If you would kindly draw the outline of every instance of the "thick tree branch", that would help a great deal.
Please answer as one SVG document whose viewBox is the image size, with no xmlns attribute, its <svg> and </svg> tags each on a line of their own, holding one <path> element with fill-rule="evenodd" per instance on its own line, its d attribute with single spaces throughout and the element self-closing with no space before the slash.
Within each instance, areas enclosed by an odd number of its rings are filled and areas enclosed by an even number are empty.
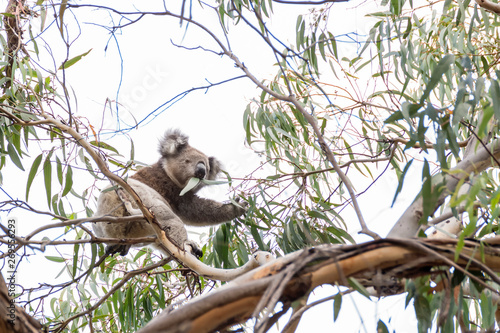
<svg viewBox="0 0 500 333">
<path fill-rule="evenodd" d="M 28 314 L 20 307 L 15 304 L 9 295 L 10 293 L 3 276 L 0 271 L 0 332 L 19 333 L 37 333 L 42 332 L 42 324 Z"/>
<path fill-rule="evenodd" d="M 496 159 L 500 159 L 500 139 L 496 139 L 486 146 L 479 146 L 476 151 L 469 154 L 453 168 L 443 177 L 441 174 L 435 175 L 432 179 L 433 186 L 443 186 L 445 187 L 438 198 L 435 202 L 431 212 L 433 212 L 444 203 L 446 197 L 455 191 L 457 186 L 461 180 L 467 180 L 471 173 L 479 173 L 496 164 L 492 156 Z M 388 234 L 388 238 L 409 238 L 414 237 L 421 226 L 420 221 L 423 215 L 423 200 L 421 192 L 415 200 L 403 214 Z"/>
<path fill-rule="evenodd" d="M 285 282 L 277 296 L 279 301 L 292 302 L 300 298 L 316 287 L 325 284 L 347 284 L 346 278 L 359 277 L 376 279 L 377 275 L 382 271 L 390 275 L 392 270 L 396 279 L 429 274 L 431 266 L 448 266 L 463 271 L 470 279 L 478 279 L 472 272 L 481 270 L 495 280 L 499 280 L 495 273 L 500 271 L 500 248 L 496 244 L 499 240 L 496 237 L 479 250 L 482 244 L 467 240 L 459 258 L 455 263 L 455 247 L 458 241 L 450 240 L 408 239 L 404 240 L 389 239 L 370 242 L 358 245 L 346 246 L 325 245 L 312 249 L 308 249 L 282 257 L 267 265 L 256 269 L 240 277 L 209 294 L 193 299 L 178 309 L 160 314 L 138 332 L 144 333 L 163 332 L 176 332 L 179 327 L 183 327 L 183 332 L 207 332 L 223 329 L 251 318 L 258 304 L 271 286 L 283 280 L 285 272 L 293 272 L 291 278 Z M 266 304 L 267 309 L 274 309 L 273 302 Z M 481 281 L 483 287 L 490 287 Z M 265 315 L 262 320 L 267 320 Z"/>
<path fill-rule="evenodd" d="M 476 0 L 476 3 L 481 7 L 485 9 L 493 12 L 497 14 L 500 14 L 500 4 L 487 0 Z"/>
</svg>

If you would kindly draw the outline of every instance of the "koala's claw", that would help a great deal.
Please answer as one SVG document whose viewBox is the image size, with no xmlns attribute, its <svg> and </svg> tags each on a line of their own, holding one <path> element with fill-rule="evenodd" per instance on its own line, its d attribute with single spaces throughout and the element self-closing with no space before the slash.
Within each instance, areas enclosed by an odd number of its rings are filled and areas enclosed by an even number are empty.
<svg viewBox="0 0 500 333">
<path fill-rule="evenodd" d="M 236 217 L 246 213 L 248 211 L 249 207 L 249 203 L 246 201 L 244 201 L 239 198 L 235 198 L 235 199 L 231 201 L 230 205 L 232 205 L 237 215 Z"/>
<path fill-rule="evenodd" d="M 203 256 L 203 252 L 195 242 L 191 241 L 186 241 L 184 245 L 185 249 L 185 250 L 190 252 L 199 259 L 200 258 Z"/>
<path fill-rule="evenodd" d="M 114 244 L 112 245 L 107 245 L 105 249 L 105 254 L 108 255 L 112 256 L 113 254 L 118 253 L 122 256 L 123 256 L 127 255 L 129 250 L 131 246 L 130 245 L 126 245 Z"/>
</svg>

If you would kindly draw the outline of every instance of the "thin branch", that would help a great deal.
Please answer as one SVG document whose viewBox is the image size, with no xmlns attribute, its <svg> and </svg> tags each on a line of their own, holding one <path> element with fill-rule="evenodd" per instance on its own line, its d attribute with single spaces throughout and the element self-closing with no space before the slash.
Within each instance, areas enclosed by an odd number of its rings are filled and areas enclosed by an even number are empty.
<svg viewBox="0 0 500 333">
<path fill-rule="evenodd" d="M 485 143 L 484 142 L 477 134 L 474 130 L 473 126 L 469 123 L 467 122 L 461 121 L 461 123 L 468 127 L 469 131 L 472 133 L 475 138 L 481 145 L 481 146 L 487 150 L 491 158 L 496 162 L 497 166 L 500 166 L 500 162 L 499 161 L 489 149 L 487 148 Z"/>
<path fill-rule="evenodd" d="M 55 332 L 60 332 L 73 320 L 91 313 L 95 310 L 126 283 L 129 280 L 135 276 L 145 273 L 156 268 L 164 265 L 169 262 L 172 258 L 168 257 L 154 264 L 138 269 L 131 271 L 126 273 L 120 281 L 113 285 L 113 287 L 102 297 L 95 303 L 84 311 L 74 315 L 64 321 L 56 327 Z"/>
<path fill-rule="evenodd" d="M 433 144 L 429 142 L 425 142 L 424 148 L 419 142 L 415 142 L 411 147 L 413 148 L 420 149 L 434 149 L 434 145 Z M 387 141 L 396 143 L 407 144 L 411 141 L 403 138 L 389 138 Z M 463 141 L 461 141 L 457 142 L 458 146 L 461 147 L 466 147 L 469 141 L 470 141 L 470 136 L 469 138 Z M 445 144 L 445 149 L 450 149 L 449 144 Z"/>
<path fill-rule="evenodd" d="M 451 211 L 444 213 L 439 216 L 428 222 L 429 225 L 435 225 L 446 220 L 451 218 L 455 216 L 454 215 L 453 211 L 449 210 Z M 466 208 L 462 206 L 456 208 L 456 212 L 459 214 L 465 212 L 466 210 Z"/>
<path fill-rule="evenodd" d="M 280 100 L 291 103 L 304 117 L 311 126 L 317 138 L 319 144 L 326 156 L 328 161 L 331 163 L 335 171 L 339 176 L 349 193 L 352 203 L 354 209 L 358 218 L 361 228 L 360 232 L 368 235 L 375 239 L 380 239 L 379 235 L 369 230 L 366 224 L 357 200 L 356 195 L 350 180 L 342 170 L 336 160 L 332 152 L 324 139 L 315 117 L 308 113 L 300 102 L 293 96 L 285 96 L 273 91 L 260 82 L 234 54 L 223 49 L 225 54 L 231 59 L 233 60 L 237 67 L 241 69 L 251 81 L 268 94 Z"/>
</svg>

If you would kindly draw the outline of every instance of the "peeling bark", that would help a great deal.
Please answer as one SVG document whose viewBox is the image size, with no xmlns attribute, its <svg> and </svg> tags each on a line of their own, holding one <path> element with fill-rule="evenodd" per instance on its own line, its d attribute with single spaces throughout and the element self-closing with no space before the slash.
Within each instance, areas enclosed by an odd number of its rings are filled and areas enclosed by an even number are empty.
<svg viewBox="0 0 500 333">
<path fill-rule="evenodd" d="M 491 239 L 480 251 L 480 242 L 466 241 L 458 260 L 454 261 L 457 240 L 408 239 L 404 240 L 392 239 L 379 240 L 352 246 L 323 245 L 316 248 L 308 249 L 282 257 L 271 263 L 251 271 L 211 293 L 195 298 L 175 310 L 166 311 L 155 318 L 138 332 L 146 333 L 155 332 L 208 332 L 222 329 L 241 323 L 252 317 L 257 320 L 255 332 L 264 332 L 270 316 L 260 313 L 264 308 L 272 311 L 278 301 L 287 304 L 299 299 L 318 286 L 325 284 L 348 285 L 347 278 L 371 279 L 372 284 L 382 288 L 381 281 L 392 281 L 391 284 L 400 283 L 400 279 L 430 274 L 432 266 L 452 267 L 463 272 L 472 279 L 478 279 L 471 272 L 481 271 L 494 281 L 500 282 L 495 273 L 500 271 L 500 246 L 495 244 L 500 241 L 500 237 Z M 262 304 L 262 300 L 270 294 L 274 295 Z M 385 279 L 378 278 L 380 274 L 391 278 Z M 483 281 L 478 282 L 489 288 Z M 285 278 L 291 272 L 291 278 Z"/>
</svg>

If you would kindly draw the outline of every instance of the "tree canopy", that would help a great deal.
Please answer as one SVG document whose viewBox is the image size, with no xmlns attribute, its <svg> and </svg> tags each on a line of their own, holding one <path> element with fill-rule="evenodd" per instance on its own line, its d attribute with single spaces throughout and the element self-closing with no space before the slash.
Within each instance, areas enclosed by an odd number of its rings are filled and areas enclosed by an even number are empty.
<svg viewBox="0 0 500 333">
<path fill-rule="evenodd" d="M 221 0 L 212 2 L 162 1 L 139 3 L 112 1 L 102 5 L 90 2 L 9 0 L 2 15 L 0 77 L 0 172 L 2 183 L 2 274 L 8 285 L 1 286 L 2 325 L 9 325 L 9 297 L 16 296 L 17 331 L 39 331 L 40 322 L 51 331 L 196 332 L 232 329 L 294 332 L 298 325 L 314 325 L 300 318 L 319 304 L 332 301 L 331 326 L 335 325 L 348 293 L 359 294 L 373 300 L 398 295 L 413 307 L 419 332 L 492 331 L 499 327 L 499 233 L 500 94 L 499 5 L 488 0 L 428 1 L 383 0 L 376 3 L 359 1 Z M 93 234 L 90 222 L 119 223 L 121 219 L 94 216 L 97 195 L 111 181 L 134 195 L 126 180 L 153 150 L 151 142 L 177 121 L 201 133 L 197 141 L 234 155 L 227 147 L 237 137 L 247 160 L 233 158 L 226 174 L 231 199 L 249 203 L 246 215 L 202 232 L 202 261 L 178 249 L 158 227 L 157 237 L 172 256 L 165 258 L 147 248 L 137 249 L 126 256 L 105 256 L 104 242 L 134 244 L 133 240 L 102 239 Z M 41 261 L 61 271 L 52 281 L 22 282 L 35 273 L 29 263 Z M 313 291 L 321 285 L 332 285 L 334 291 L 315 302 L 306 302 Z M 375 323 L 378 332 L 399 331 L 386 316 Z M 146 219 L 155 226 L 155 216 L 134 196 Z M 169 90 L 162 90 L 168 78 Z"/>
</svg>

